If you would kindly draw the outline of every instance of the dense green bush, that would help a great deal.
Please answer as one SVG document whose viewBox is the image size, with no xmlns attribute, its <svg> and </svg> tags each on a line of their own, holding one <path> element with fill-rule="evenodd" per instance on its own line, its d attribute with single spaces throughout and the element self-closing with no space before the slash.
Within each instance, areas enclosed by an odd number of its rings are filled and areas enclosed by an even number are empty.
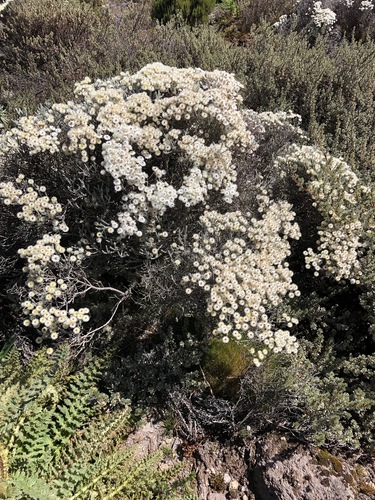
<svg viewBox="0 0 375 500">
<path fill-rule="evenodd" d="M 216 0 L 154 0 L 152 7 L 152 17 L 164 23 L 170 21 L 173 16 L 180 14 L 184 20 L 188 21 L 192 25 L 198 23 L 207 22 L 208 17 L 216 2 Z"/>
<path fill-rule="evenodd" d="M 233 73 L 242 81 L 246 66 L 246 57 L 245 52 L 226 40 L 214 27 L 206 25 L 201 25 L 193 27 L 179 23 L 175 19 L 165 25 L 159 25 L 155 27 L 150 38 L 149 45 L 144 53 L 139 52 L 138 59 L 146 64 L 153 61 L 159 61 L 166 65 L 180 67 L 199 67 L 205 70 L 212 71 L 216 69 Z"/>
</svg>

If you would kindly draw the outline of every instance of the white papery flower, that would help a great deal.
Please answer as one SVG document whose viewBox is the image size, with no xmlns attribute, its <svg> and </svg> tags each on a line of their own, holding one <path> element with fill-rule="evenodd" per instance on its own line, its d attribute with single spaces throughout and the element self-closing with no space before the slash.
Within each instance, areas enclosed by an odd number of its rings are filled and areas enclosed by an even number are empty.
<svg viewBox="0 0 375 500">
<path fill-rule="evenodd" d="M 369 10 L 373 10 L 374 6 L 372 1 L 370 0 L 366 0 L 362 1 L 359 7 L 359 10 L 364 11 Z"/>
<path fill-rule="evenodd" d="M 322 8 L 322 1 L 317 1 L 319 2 L 314 2 L 313 7 L 313 13 L 311 17 L 312 20 L 317 27 L 328 26 L 326 27 L 331 27 L 335 24 L 336 20 L 336 16 L 335 12 L 328 8 Z"/>
</svg>

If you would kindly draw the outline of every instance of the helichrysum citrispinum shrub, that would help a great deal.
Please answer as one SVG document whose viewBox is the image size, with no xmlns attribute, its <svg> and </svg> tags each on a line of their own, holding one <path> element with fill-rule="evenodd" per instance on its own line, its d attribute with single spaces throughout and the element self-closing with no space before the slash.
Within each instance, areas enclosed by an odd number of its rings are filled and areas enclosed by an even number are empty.
<svg viewBox="0 0 375 500">
<path fill-rule="evenodd" d="M 359 402 L 356 415 L 368 422 L 369 385 L 367 376 L 373 319 L 374 260 L 372 255 L 374 215 L 373 188 L 344 160 L 331 156 L 307 142 L 292 113 L 253 112 L 242 108 L 241 86 L 232 75 L 222 72 L 171 68 L 155 62 L 133 75 L 124 73 L 109 80 L 84 81 L 76 85 L 74 100 L 47 107 L 35 116 L 21 118 L 16 127 L 0 136 L 2 181 L 0 185 L 2 239 L 2 278 L 4 282 L 3 320 L 17 329 L 17 336 L 48 345 L 49 354 L 61 340 L 68 339 L 74 349 L 83 350 L 87 344 L 115 336 L 141 340 L 133 357 L 148 366 L 147 352 L 142 357 L 140 347 L 167 328 L 173 344 L 189 341 L 183 330 L 200 339 L 208 334 L 226 343 L 236 341 L 245 349 L 249 360 L 259 367 L 272 352 L 272 360 L 263 367 L 278 366 L 277 355 L 293 357 L 297 349 L 296 336 L 307 337 L 313 357 L 317 343 L 326 365 L 320 367 L 315 391 L 299 390 L 301 404 L 310 405 L 300 426 L 304 432 L 342 441 L 351 439 L 344 427 L 350 418 L 340 405 L 325 418 L 310 422 L 320 394 L 329 402 L 332 395 L 325 393 L 320 381 L 333 380 L 347 370 L 350 381 L 340 385 L 343 405 L 350 398 Z M 159 359 L 166 342 L 150 346 L 151 359 Z M 136 370 L 130 358 L 117 366 L 129 367 L 136 388 Z M 193 341 L 196 367 L 186 364 L 186 371 L 199 368 L 198 347 Z M 335 419 L 337 431 L 329 433 L 324 427 Z M 364 370 L 351 376 L 357 358 Z M 335 357 L 324 357 L 335 342 Z M 156 391 L 149 384 L 141 399 Z M 252 399 L 243 382 L 244 401 Z M 161 386 L 156 392 L 163 395 L 169 392 Z M 179 360 L 173 351 L 169 359 Z"/>
<path fill-rule="evenodd" d="M 113 318 L 126 306 L 131 314 L 150 303 L 157 312 L 180 309 L 177 315 L 205 317 L 206 330 L 224 342 L 239 341 L 250 349 L 257 366 L 269 352 L 295 354 L 299 321 L 289 304 L 298 303 L 301 294 L 292 269 L 297 249 L 308 270 L 299 269 L 317 279 L 321 274 L 337 283 L 361 284 L 370 242 L 372 192 L 342 160 L 328 157 L 317 148 L 303 144 L 303 133 L 290 122 L 298 117 L 287 113 L 256 113 L 241 109 L 240 85 L 232 75 L 218 71 L 208 72 L 198 69 L 175 69 L 155 62 L 133 75 L 125 73 L 108 80 L 84 80 L 75 86 L 75 100 L 55 105 L 35 116 L 21 118 L 17 126 L 0 137 L 0 151 L 4 180 L 0 185 L 6 231 L 13 229 L 16 217 L 24 229 L 5 246 L 4 259 L 19 252 L 18 286 L 12 288 L 13 309 L 23 316 L 21 328 L 39 342 L 68 338 L 72 344 L 81 347 L 101 333 L 110 331 Z M 306 216 L 320 230 L 312 237 L 303 234 Z M 289 183 L 296 185 L 304 195 L 298 199 Z M 291 140 L 302 144 L 287 147 Z M 19 310 L 14 303 L 20 296 Z"/>
<path fill-rule="evenodd" d="M 254 212 L 242 212 L 235 155 L 255 152 L 257 144 L 252 131 L 263 127 L 241 110 L 240 85 L 232 76 L 223 72 L 170 68 L 155 62 L 134 75 L 123 74 L 110 80 L 92 83 L 88 78 L 75 86 L 76 101 L 55 105 L 38 116 L 22 118 L 17 127 L 1 136 L 4 169 L 7 161 L 13 170 L 22 164 L 15 158 L 27 150 L 32 164 L 50 156 L 54 164 L 49 182 L 55 177 L 53 190 L 59 199 L 37 180 L 29 178 L 30 170 L 25 164 L 25 173 L 18 173 L 1 184 L 1 195 L 7 210 L 11 209 L 19 220 L 36 229 L 30 245 L 18 249 L 26 279 L 21 305 L 25 327 L 35 329 L 40 333 L 39 340 L 70 336 L 82 342 L 107 325 L 108 321 L 88 332 L 85 326 L 92 314 L 89 307 L 74 307 L 90 292 L 107 292 L 118 297 L 115 309 L 127 299 L 139 280 L 139 272 L 148 264 L 167 260 L 177 285 L 193 305 L 201 295 L 207 298 L 207 312 L 214 324 L 213 333 L 220 335 L 226 343 L 230 336 L 238 340 L 245 338 L 268 344 L 270 349 L 296 351 L 296 339 L 281 325 L 286 322 L 294 326 L 294 318 L 279 318 L 275 324 L 270 317 L 287 295 L 298 293 L 286 261 L 290 253 L 289 238 L 299 238 L 299 233 L 290 204 L 282 200 L 272 200 L 264 187 L 253 198 Z M 124 270 L 122 279 L 116 278 L 119 285 L 96 283 L 98 269 L 92 262 L 110 254 Z M 81 179 L 90 192 L 82 194 Z M 70 185 L 65 193 L 60 178 Z M 90 268 L 96 270 L 90 278 Z"/>
</svg>

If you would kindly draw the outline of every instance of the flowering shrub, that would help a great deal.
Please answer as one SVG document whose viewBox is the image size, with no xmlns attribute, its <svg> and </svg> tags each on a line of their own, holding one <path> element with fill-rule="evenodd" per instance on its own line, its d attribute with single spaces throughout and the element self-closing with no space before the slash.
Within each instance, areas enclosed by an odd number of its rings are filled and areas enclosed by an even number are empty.
<svg viewBox="0 0 375 500">
<path fill-rule="evenodd" d="M 322 8 L 322 2 L 320 1 L 318 2 L 314 2 L 313 7 L 311 18 L 314 24 L 318 27 L 327 26 L 328 28 L 335 24 L 336 20 L 336 14 L 331 9 L 327 8 Z"/>
<path fill-rule="evenodd" d="M 323 220 L 318 231 L 319 238 L 317 252 L 310 248 L 304 251 L 307 269 L 313 268 L 317 277 L 322 269 L 334 277 L 337 281 L 349 279 L 352 284 L 360 284 L 363 271 L 363 263 L 361 257 L 366 253 L 366 249 L 371 248 L 374 224 L 372 207 L 374 194 L 370 186 L 361 182 L 349 165 L 340 158 L 330 157 L 315 147 L 292 145 L 285 155 L 278 157 L 275 165 L 291 173 L 298 187 L 309 195 L 313 201 L 313 205 L 323 215 Z"/>
<path fill-rule="evenodd" d="M 329 0 L 323 1 L 303 0 L 296 3 L 295 13 L 289 15 L 284 14 L 274 26 L 283 31 L 287 31 L 293 26 L 299 30 L 308 27 L 308 32 L 314 36 L 320 32 L 328 32 L 332 31 L 334 35 L 340 34 L 340 36 L 346 35 L 349 39 L 354 35 L 358 39 L 362 39 L 367 35 L 374 36 L 374 22 L 375 20 L 373 12 L 374 5 L 372 0 Z"/>
<path fill-rule="evenodd" d="M 295 340 L 286 330 L 274 329 L 266 310 L 273 310 L 288 293 L 292 294 L 297 289 L 285 262 L 290 253 L 288 238 L 299 238 L 290 204 L 274 202 L 265 194 L 259 196 L 257 213 L 244 215 L 230 209 L 239 196 L 235 158 L 239 154 L 251 155 L 258 147 L 245 113 L 241 111 L 240 85 L 233 76 L 222 72 L 171 68 L 155 63 L 132 75 L 126 73 L 106 81 L 91 82 L 88 78 L 75 86 L 75 101 L 55 105 L 36 116 L 21 118 L 17 126 L 0 137 L 0 149 L 4 170 L 7 160 L 27 151 L 31 156 L 58 155 L 58 163 L 73 157 L 86 177 L 101 176 L 107 197 L 98 200 L 98 193 L 83 201 L 80 216 L 90 218 L 87 208 L 94 205 L 95 219 L 85 232 L 69 213 L 69 193 L 61 194 L 68 204 L 65 208 L 56 198 L 46 195 L 46 186 L 40 186 L 20 172 L 14 182 L 10 179 L 1 184 L 0 194 L 6 207 L 22 207 L 16 213 L 19 220 L 37 225 L 38 238 L 35 243 L 18 250 L 25 263 L 27 295 L 21 305 L 27 317 L 23 326 L 36 328 L 42 336 L 55 339 L 62 333 L 80 335 L 83 323 L 89 320 L 89 307 L 73 308 L 74 301 L 90 291 L 110 289 L 124 299 L 128 291 L 93 284 L 90 280 L 90 268 L 87 262 L 102 254 L 113 254 L 122 261 L 129 251 L 140 264 L 166 258 L 169 254 L 178 273 L 198 264 L 199 275 L 189 272 L 182 277 L 182 285 L 195 301 L 196 288 L 208 292 L 207 312 L 221 320 L 213 331 L 228 341 L 228 334 L 239 340 L 244 332 L 246 337 L 265 344 L 272 349 L 295 349 Z M 178 244 L 185 231 L 195 242 L 191 247 Z M 205 244 L 206 232 L 214 242 Z M 192 264 L 186 257 L 197 254 Z M 250 269 L 257 275 L 247 276 Z M 123 281 L 121 286 L 133 286 Z M 259 351 L 258 358 L 267 352 Z M 192 280 L 188 287 L 183 283 Z"/>
<path fill-rule="evenodd" d="M 72 101 L 47 106 L 34 116 L 21 118 L 14 128 L 0 134 L 0 229 L 1 233 L 0 274 L 5 292 L 1 295 L 4 324 L 9 325 L 26 353 L 43 342 L 51 355 L 56 346 L 67 339 L 76 354 L 95 341 L 96 348 L 120 348 L 106 376 L 107 383 L 141 403 L 176 398 L 190 415 L 201 415 L 201 426 L 222 421 L 228 429 L 229 422 L 255 420 L 262 427 L 269 418 L 288 422 L 292 398 L 298 414 L 308 406 L 299 428 L 307 434 L 357 444 L 368 436 L 371 422 L 370 352 L 374 320 L 374 185 L 345 161 L 311 145 L 300 126 L 301 117 L 292 112 L 259 112 L 243 109 L 240 83 L 226 72 L 171 68 L 155 62 L 134 74 L 123 73 L 111 79 L 92 82 L 87 78 L 76 85 Z M 224 362 L 229 342 L 236 342 L 246 369 L 230 387 L 230 402 L 202 397 L 196 382 L 205 369 L 204 354 L 209 348 L 210 342 L 223 347 Z M 341 384 L 340 401 L 324 387 L 325 379 Z M 314 416 L 322 398 L 331 410 L 319 418 Z M 346 426 L 361 428 L 352 442 Z M 351 416 L 341 411 L 351 397 Z M 333 432 L 323 430 L 332 419 L 337 424 Z M 195 403 L 188 393 L 193 386 L 197 396 Z M 269 400 L 275 401 L 275 411 L 269 412 Z M 348 379 L 343 380 L 343 368 L 348 369 Z M 364 369 L 354 371 L 358 361 Z"/>
<path fill-rule="evenodd" d="M 291 113 L 256 113 L 241 109 L 240 85 L 232 75 L 220 71 L 206 72 L 200 69 L 175 69 L 154 62 L 133 75 L 125 73 L 111 79 L 92 82 L 87 78 L 75 86 L 75 100 L 53 105 L 35 116 L 20 118 L 18 126 L 0 135 L 0 162 L 6 178 L 0 185 L 0 194 L 9 220 L 11 213 L 31 229 L 17 253 L 26 263 L 22 270 L 26 275 L 25 286 L 17 290 L 24 317 L 22 326 L 37 335 L 37 342 L 69 337 L 73 345 L 82 345 L 94 338 L 97 332 L 109 330 L 116 313 L 125 302 L 133 312 L 151 303 L 155 311 L 180 308 L 186 316 L 204 315 L 206 329 L 227 343 L 231 338 L 247 346 L 257 366 L 269 352 L 296 353 L 297 345 L 295 334 L 299 321 L 287 304 L 298 300 L 300 293 L 292 272 L 293 241 L 301 238 L 300 228 L 295 219 L 302 207 L 287 200 L 291 193 L 283 187 L 286 178 L 297 183 L 323 217 L 316 250 L 305 246 L 306 268 L 358 285 L 362 274 L 361 259 L 370 243 L 366 236 L 373 222 L 360 211 L 362 198 L 370 195 L 347 164 L 339 159 L 329 159 L 314 147 L 294 145 L 283 150 L 273 167 L 273 180 L 268 178 L 270 152 L 260 145 L 271 138 L 276 152 L 291 140 L 306 141 L 303 132 L 291 123 L 299 117 Z M 103 293 L 116 302 L 110 314 L 101 302 L 93 298 Z M 42 169 L 47 158 L 50 163 L 49 180 Z M 32 174 L 45 181 L 46 187 L 28 176 Z M 167 292 L 155 293 L 166 285 Z"/>
</svg>

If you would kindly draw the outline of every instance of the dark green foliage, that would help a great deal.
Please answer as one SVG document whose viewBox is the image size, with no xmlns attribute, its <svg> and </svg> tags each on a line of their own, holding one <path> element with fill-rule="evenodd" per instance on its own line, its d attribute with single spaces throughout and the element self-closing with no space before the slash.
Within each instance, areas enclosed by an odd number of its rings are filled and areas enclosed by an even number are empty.
<svg viewBox="0 0 375 500">
<path fill-rule="evenodd" d="M 367 322 L 371 320 L 361 308 L 351 290 L 344 287 L 336 289 L 325 284 L 325 288 L 311 293 L 300 305 L 299 315 L 305 334 L 301 356 L 291 369 L 296 371 L 296 387 L 301 409 L 293 426 L 304 436 L 310 436 L 317 444 L 330 443 L 349 445 L 356 448 L 361 445 L 368 451 L 373 451 L 374 445 L 372 430 L 374 425 L 375 391 L 373 381 L 374 363 L 372 334 L 366 327 Z"/>
<path fill-rule="evenodd" d="M 308 382 L 302 388 L 299 398 L 302 404 L 302 411 L 294 426 L 303 436 L 310 436 L 316 444 L 335 444 L 357 448 L 361 446 L 368 452 L 374 452 L 374 443 L 373 436 L 375 396 L 371 375 L 366 376 L 364 372 L 371 373 L 374 369 L 374 359 L 369 356 L 353 356 L 350 360 L 341 361 L 331 354 L 330 362 L 333 371 L 327 371 L 327 367 L 320 363 L 320 372 L 310 378 Z M 358 375 L 353 375 L 361 361 L 364 366 Z M 310 367 L 311 374 L 316 368 L 316 364 Z"/>
<path fill-rule="evenodd" d="M 120 339 L 117 353 L 113 357 L 111 368 L 105 374 L 105 378 L 108 384 L 132 400 L 138 405 L 148 406 L 153 404 L 158 405 L 165 403 L 168 399 L 170 394 L 183 388 L 190 390 L 197 386 L 200 377 L 199 366 L 204 350 L 204 342 L 199 338 L 199 332 L 194 330 L 186 319 L 182 319 L 183 326 L 177 325 L 174 332 L 169 326 L 166 330 L 159 326 L 149 338 L 137 339 L 126 339 L 124 348 Z M 193 333 L 189 332 L 190 327 Z"/>
<path fill-rule="evenodd" d="M 212 10 L 215 4 L 215 0 L 154 0 L 152 8 L 152 17 L 164 23 L 169 21 L 175 14 L 181 14 L 182 18 L 187 21 L 192 25 L 198 23 L 207 22 L 208 16 Z"/>
</svg>

